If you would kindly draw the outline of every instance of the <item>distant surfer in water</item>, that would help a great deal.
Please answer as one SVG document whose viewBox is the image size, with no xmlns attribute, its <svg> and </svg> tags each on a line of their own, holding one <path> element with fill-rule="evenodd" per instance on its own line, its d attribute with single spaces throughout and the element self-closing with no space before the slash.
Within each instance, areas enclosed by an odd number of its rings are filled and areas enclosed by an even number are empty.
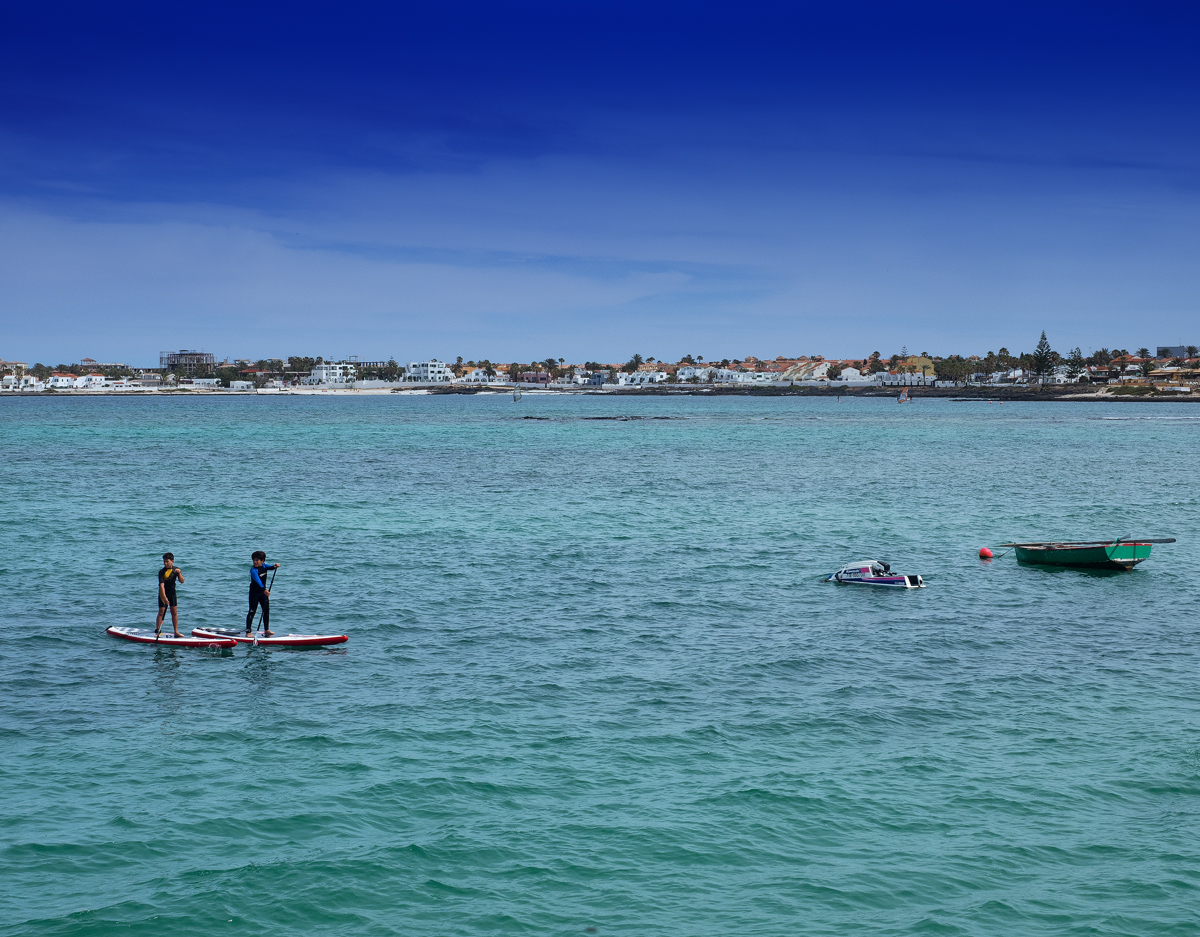
<svg viewBox="0 0 1200 937">
<path fill-rule="evenodd" d="M 158 578 L 159 586 L 158 593 L 159 609 L 156 624 L 156 634 L 160 632 L 168 607 L 170 610 L 175 637 L 183 637 L 179 630 L 179 620 L 177 606 L 176 583 L 184 583 L 183 571 L 174 566 L 174 556 L 170 552 L 163 554 L 163 568 L 159 570 Z"/>
<path fill-rule="evenodd" d="M 264 578 L 265 571 L 278 569 L 280 564 L 265 565 L 266 555 L 264 551 L 255 551 L 252 555 L 252 566 L 250 578 L 249 603 L 249 609 L 246 621 L 246 635 L 250 636 L 252 632 L 253 619 L 260 604 L 263 611 L 263 627 L 265 636 L 269 637 L 273 636 L 273 631 L 269 630 L 269 600 L 270 592 Z"/>
</svg>

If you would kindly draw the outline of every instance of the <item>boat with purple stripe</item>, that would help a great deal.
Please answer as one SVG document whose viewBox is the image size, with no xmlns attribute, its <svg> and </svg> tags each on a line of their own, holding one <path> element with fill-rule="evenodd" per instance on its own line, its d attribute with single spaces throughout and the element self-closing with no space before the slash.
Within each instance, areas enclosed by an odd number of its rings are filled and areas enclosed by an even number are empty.
<svg viewBox="0 0 1200 937">
<path fill-rule="evenodd" d="M 923 579 L 920 575 L 903 575 L 892 573 L 889 564 L 881 561 L 861 561 L 844 566 L 823 580 L 845 584 L 866 585 L 879 587 L 912 589 L 925 587 Z"/>
</svg>

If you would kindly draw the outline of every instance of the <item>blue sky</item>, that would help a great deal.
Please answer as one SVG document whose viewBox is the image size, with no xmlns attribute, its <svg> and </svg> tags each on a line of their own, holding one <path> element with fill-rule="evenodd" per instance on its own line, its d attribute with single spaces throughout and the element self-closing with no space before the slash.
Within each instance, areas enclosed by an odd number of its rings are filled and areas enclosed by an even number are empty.
<svg viewBox="0 0 1200 937">
<path fill-rule="evenodd" d="M 189 346 L 237 357 L 298 354 L 515 359 L 784 355 L 858 356 L 901 349 L 942 354 L 1031 349 L 1044 327 L 1055 348 L 1200 343 L 1196 293 L 1200 245 L 1198 12 L 1190 4 L 805 3 L 71 4 L 8 2 L 0 12 L 0 357 L 55 362 L 91 357 L 153 363 L 159 350 Z"/>
</svg>

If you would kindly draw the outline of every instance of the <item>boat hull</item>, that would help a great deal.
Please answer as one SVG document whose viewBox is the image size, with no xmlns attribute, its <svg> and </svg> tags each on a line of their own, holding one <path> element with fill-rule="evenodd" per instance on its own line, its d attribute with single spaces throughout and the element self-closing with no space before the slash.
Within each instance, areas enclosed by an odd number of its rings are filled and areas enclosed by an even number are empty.
<svg viewBox="0 0 1200 937">
<path fill-rule="evenodd" d="M 1147 543 L 1121 543 L 1117 544 L 1078 546 L 1049 544 L 1034 546 L 1014 546 L 1016 557 L 1019 562 L 1038 565 L 1096 569 L 1129 570 L 1149 557 L 1152 547 Z"/>
<path fill-rule="evenodd" d="M 853 578 L 838 578 L 830 577 L 832 581 L 836 582 L 841 585 L 861 585 L 874 587 L 907 589 L 924 587 L 923 579 L 917 576 L 888 576 L 857 579 Z"/>
</svg>

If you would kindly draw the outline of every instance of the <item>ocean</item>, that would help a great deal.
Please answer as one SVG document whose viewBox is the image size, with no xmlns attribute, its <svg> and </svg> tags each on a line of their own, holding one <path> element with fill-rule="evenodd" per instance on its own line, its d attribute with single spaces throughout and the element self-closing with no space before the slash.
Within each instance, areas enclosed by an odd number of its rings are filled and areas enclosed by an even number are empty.
<svg viewBox="0 0 1200 937">
<path fill-rule="evenodd" d="M 1 399 L 0 616 L 4 664 L 0 672 L 0 934 L 684 935 L 1176 935 L 1200 933 L 1200 607 L 1196 587 L 1200 406 L 1154 403 L 1025 403 L 705 397 L 328 396 L 16 398 Z M 275 630 L 347 632 L 349 643 L 328 649 L 183 650 L 134 645 L 105 635 L 108 625 L 153 626 L 160 553 L 172 551 L 187 580 L 179 589 L 182 628 L 244 622 L 251 550 L 282 563 L 271 599 Z M 1048 569 L 977 559 L 978 548 L 1010 539 L 1176 536 L 1130 574 Z M 819 582 L 821 575 L 855 559 L 882 559 L 927 581 L 925 590 L 878 591 Z"/>
</svg>

